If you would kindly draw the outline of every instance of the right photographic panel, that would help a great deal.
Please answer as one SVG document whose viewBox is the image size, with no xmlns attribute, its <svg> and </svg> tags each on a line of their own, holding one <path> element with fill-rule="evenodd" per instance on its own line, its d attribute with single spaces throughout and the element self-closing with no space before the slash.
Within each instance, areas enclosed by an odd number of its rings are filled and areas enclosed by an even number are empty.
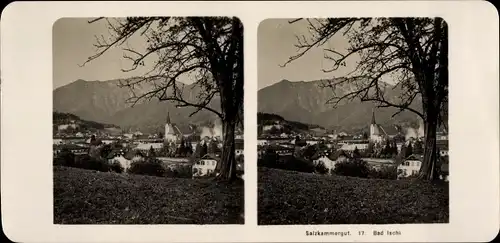
<svg viewBox="0 0 500 243">
<path fill-rule="evenodd" d="M 449 223 L 448 92 L 448 26 L 443 18 L 324 18 L 318 19 L 299 18 L 295 19 L 268 19 L 261 22 L 258 31 L 258 225 L 367 224 Z"/>
</svg>

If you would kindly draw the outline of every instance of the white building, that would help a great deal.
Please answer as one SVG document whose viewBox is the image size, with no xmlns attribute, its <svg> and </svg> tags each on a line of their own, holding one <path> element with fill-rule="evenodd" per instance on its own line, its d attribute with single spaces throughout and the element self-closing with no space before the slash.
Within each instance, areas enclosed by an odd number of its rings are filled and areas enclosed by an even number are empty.
<svg viewBox="0 0 500 243">
<path fill-rule="evenodd" d="M 263 146 L 265 146 L 269 144 L 269 141 L 266 139 L 258 139 L 258 145 Z"/>
<path fill-rule="evenodd" d="M 124 137 L 128 139 L 132 139 L 134 135 L 135 134 L 127 133 L 122 135 L 124 136 Z"/>
<path fill-rule="evenodd" d="M 383 140 L 387 135 L 382 127 L 383 126 L 378 125 L 375 120 L 375 115 L 373 110 L 372 113 L 372 118 L 370 126 L 370 141 L 374 142 L 375 143 L 381 143 Z"/>
<path fill-rule="evenodd" d="M 132 162 L 136 162 L 143 161 L 145 160 L 145 156 L 142 153 L 142 152 L 135 150 L 130 150 L 124 157 Z"/>
<path fill-rule="evenodd" d="M 165 129 L 164 136 L 165 141 L 170 142 L 174 142 L 174 144 L 177 140 L 178 142 L 179 136 L 183 136 L 178 127 L 171 123 L 170 117 L 168 112 L 167 116 L 167 120 L 165 125 Z"/>
<path fill-rule="evenodd" d="M 394 165 L 394 160 L 392 159 L 371 158 L 362 158 L 362 160 L 366 161 L 368 165 L 372 168 L 376 170 L 379 170 L 385 167 Z"/>
<path fill-rule="evenodd" d="M 71 128 L 76 129 L 77 127 L 77 125 L 73 123 L 69 124 L 66 124 L 58 125 L 58 129 L 59 131 L 66 130 L 69 128 Z"/>
<path fill-rule="evenodd" d="M 185 158 L 181 158 L 165 157 L 158 157 L 155 159 L 157 159 L 163 163 L 166 167 L 171 169 L 175 169 L 181 166 L 184 166 L 189 165 L 189 159 Z"/>
<path fill-rule="evenodd" d="M 127 159 L 122 155 L 121 154 L 117 154 L 117 155 L 108 161 L 112 162 L 110 163 L 117 162 L 124 168 L 124 171 L 126 171 L 130 168 L 132 161 Z M 137 160 L 138 156 L 136 159 Z"/>
<path fill-rule="evenodd" d="M 422 164 L 422 156 L 412 155 L 411 155 L 407 158 L 397 167 L 398 171 L 398 177 L 405 177 L 414 176 L 418 174 L 421 166 Z"/>
<path fill-rule="evenodd" d="M 106 144 L 111 144 L 117 141 L 118 140 L 110 139 L 104 139 L 103 138 L 102 143 L 108 145 Z"/>
<path fill-rule="evenodd" d="M 315 145 L 319 143 L 321 141 L 317 140 L 306 140 L 306 144 L 309 145 Z"/>
<path fill-rule="evenodd" d="M 335 163 L 336 165 L 337 161 L 332 160 L 328 157 L 324 155 L 322 155 L 322 156 L 315 160 L 313 160 L 314 165 L 317 165 L 319 163 L 323 163 L 327 169 L 328 169 L 329 173 L 333 170 L 335 169 Z"/>
<path fill-rule="evenodd" d="M 193 177 L 200 177 L 207 176 L 213 173 L 214 172 L 218 162 L 218 159 L 208 154 L 204 156 L 201 159 L 195 163 L 192 168 L 193 173 Z"/>
<path fill-rule="evenodd" d="M 348 143 L 344 143 L 340 148 L 340 150 L 347 151 L 347 152 L 351 152 L 355 150 L 357 147 L 358 151 L 364 150 L 368 148 L 368 144 L 364 144 Z"/>
<path fill-rule="evenodd" d="M 283 125 L 278 124 L 275 124 L 271 125 L 264 125 L 262 129 L 264 130 L 262 131 L 268 131 L 272 129 L 272 128 L 281 129 L 283 128 Z"/>
<path fill-rule="evenodd" d="M 163 143 L 139 143 L 136 148 L 138 150 L 145 152 L 149 151 L 152 147 L 155 151 L 161 150 L 163 147 Z"/>
</svg>

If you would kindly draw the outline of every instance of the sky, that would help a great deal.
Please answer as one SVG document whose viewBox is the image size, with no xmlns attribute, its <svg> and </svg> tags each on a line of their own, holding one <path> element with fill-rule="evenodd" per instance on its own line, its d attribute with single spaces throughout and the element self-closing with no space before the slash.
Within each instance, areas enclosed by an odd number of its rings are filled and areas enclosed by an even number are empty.
<svg viewBox="0 0 500 243">
<path fill-rule="evenodd" d="M 323 48 L 332 48 L 344 54 L 348 46 L 347 39 L 340 35 L 335 36 L 321 48 L 313 48 L 305 55 L 284 67 L 279 67 L 287 61 L 289 57 L 298 53 L 297 48 L 293 45 L 297 44 L 296 36 L 304 35 L 309 37 L 308 22 L 303 20 L 291 24 L 287 22 L 293 19 L 268 19 L 260 23 L 258 31 L 258 88 L 261 89 L 284 79 L 291 81 L 310 81 L 344 76 L 352 70 L 356 61 L 355 58 L 348 60 L 346 67 L 329 73 L 324 73 L 321 69 L 330 69 L 332 66 L 332 62 L 324 58 Z"/>
<path fill-rule="evenodd" d="M 123 58 L 124 51 L 120 48 L 109 49 L 107 53 L 87 64 L 83 67 L 78 66 L 85 62 L 89 57 L 96 53 L 96 48 L 93 46 L 96 42 L 95 35 L 109 37 L 108 27 L 106 21 L 100 21 L 89 24 L 88 22 L 92 18 L 63 18 L 55 22 L 53 28 L 53 89 L 66 85 L 79 79 L 90 81 L 100 80 L 101 81 L 138 76 L 146 72 L 142 70 L 126 73 L 121 71 L 122 68 L 130 68 L 130 61 Z M 131 37 L 127 43 L 130 48 L 143 47 L 143 37 L 136 35 Z"/>
<path fill-rule="evenodd" d="M 127 78 L 144 74 L 148 70 L 144 69 L 131 72 L 122 72 L 121 68 L 130 68 L 130 61 L 123 58 L 124 51 L 120 48 L 113 48 L 100 57 L 82 67 L 78 66 L 83 64 L 89 57 L 96 53 L 96 48 L 92 45 L 96 43 L 95 35 L 109 37 L 109 34 L 106 21 L 99 21 L 91 24 L 87 23 L 91 18 L 64 18 L 55 22 L 53 28 L 53 88 L 55 89 L 80 79 L 91 81 L 99 80 L 103 81 L 121 78 Z M 308 35 L 307 22 L 301 21 L 291 24 L 287 23 L 290 19 L 268 19 L 261 23 L 258 30 L 258 85 L 259 89 L 280 81 L 284 79 L 291 81 L 308 81 L 343 76 L 353 68 L 348 61 L 346 68 L 330 73 L 324 73 L 321 69 L 331 68 L 331 63 L 323 57 L 323 50 L 319 48 L 314 48 L 307 54 L 285 67 L 279 67 L 298 51 L 294 45 L 297 43 L 296 35 Z M 347 40 L 341 36 L 335 36 L 323 47 L 332 48 L 341 51 L 347 48 Z M 144 47 L 144 42 L 142 37 L 138 35 L 133 35 L 126 44 L 134 49 Z M 148 67 L 148 61 L 144 67 Z"/>
</svg>

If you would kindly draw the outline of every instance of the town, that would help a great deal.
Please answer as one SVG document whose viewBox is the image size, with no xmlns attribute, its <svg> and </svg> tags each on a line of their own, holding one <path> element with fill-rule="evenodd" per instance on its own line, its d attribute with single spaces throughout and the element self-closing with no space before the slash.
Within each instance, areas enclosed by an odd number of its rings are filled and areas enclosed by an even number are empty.
<svg viewBox="0 0 500 243">
<path fill-rule="evenodd" d="M 282 133 L 283 125 L 278 120 L 267 125 L 262 125 L 258 140 L 258 154 L 260 166 L 324 174 L 343 174 L 342 167 L 350 160 L 357 158 L 367 163 L 367 173 L 358 177 L 366 177 L 388 179 L 398 179 L 416 177 L 422 164 L 424 147 L 424 131 L 422 122 L 418 128 L 394 126 L 384 126 L 377 124 L 375 111 L 373 111 L 371 121 L 362 132 L 355 134 L 348 134 L 344 132 L 329 132 L 324 129 L 312 129 L 301 132 L 292 131 Z M 436 142 L 437 150 L 439 178 L 445 181 L 449 180 L 448 160 L 448 136 L 445 129 L 441 129 L 437 134 Z M 301 161 L 303 166 L 296 167 Z"/>
<path fill-rule="evenodd" d="M 104 168 L 90 168 L 98 170 L 153 175 L 164 176 L 166 172 L 172 172 L 167 174 L 172 176 L 197 178 L 215 176 L 215 169 L 220 160 L 222 145 L 220 124 L 199 129 L 183 130 L 176 124 L 171 122 L 170 114 L 168 114 L 165 123 L 164 130 L 154 134 L 149 134 L 138 131 L 125 133 L 118 129 L 85 129 L 74 119 L 67 119 L 54 128 L 53 147 L 54 165 L 67 165 L 77 167 L 86 167 L 86 165 L 77 162 L 92 159 L 100 160 L 105 165 L 110 165 Z M 235 149 L 237 176 L 243 179 L 243 138 L 242 131 L 238 131 L 235 137 Z M 153 159 L 160 163 L 163 173 L 149 172 L 145 169 L 140 169 L 141 165 L 145 165 L 147 161 Z"/>
</svg>

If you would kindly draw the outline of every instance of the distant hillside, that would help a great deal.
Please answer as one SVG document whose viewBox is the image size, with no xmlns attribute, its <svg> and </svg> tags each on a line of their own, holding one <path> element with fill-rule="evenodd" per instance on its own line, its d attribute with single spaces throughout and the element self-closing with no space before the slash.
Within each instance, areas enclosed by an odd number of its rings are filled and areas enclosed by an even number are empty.
<svg viewBox="0 0 500 243">
<path fill-rule="evenodd" d="M 130 129 L 134 130 L 138 129 L 147 132 L 156 132 L 162 130 L 167 117 L 167 113 L 170 113 L 171 121 L 178 124 L 202 124 L 213 123 L 216 117 L 213 113 L 203 110 L 189 118 L 189 116 L 196 108 L 188 107 L 177 108 L 175 102 L 160 102 L 156 100 L 144 101 L 133 106 L 127 101 L 132 95 L 131 89 L 119 87 L 120 82 L 126 80 L 92 81 L 78 80 L 67 85 L 58 88 L 53 91 L 53 110 L 59 112 L 72 113 L 84 119 L 109 124 L 115 124 L 126 130 Z M 194 101 L 200 92 L 200 89 L 191 85 L 186 85 L 183 92 L 185 97 L 190 101 Z M 135 94 L 142 94 L 147 91 L 151 90 L 151 84 L 136 86 L 134 90 Z M 215 96 L 209 106 L 219 111 L 219 98 Z"/>
<path fill-rule="evenodd" d="M 327 102 L 334 94 L 332 89 L 321 87 L 325 80 L 291 82 L 287 80 L 283 80 L 258 91 L 258 112 L 277 114 L 285 119 L 310 124 L 317 124 L 326 128 L 336 130 L 357 131 L 367 128 L 370 123 L 372 115 L 372 110 L 375 109 L 376 120 L 379 124 L 384 125 L 399 124 L 404 126 L 408 125 L 415 126 L 418 124 L 417 116 L 413 113 L 405 111 L 392 118 L 392 115 L 398 111 L 396 108 L 376 108 L 376 104 L 369 102 L 361 102 L 357 100 L 342 103 L 335 109 Z M 397 99 L 401 94 L 401 89 L 388 85 L 386 92 L 385 97 L 392 100 Z M 421 111 L 420 99 L 415 99 L 411 107 Z M 352 88 L 347 86 L 337 89 L 335 94 L 341 94 Z"/>
<path fill-rule="evenodd" d="M 274 114 L 258 112 L 257 117 L 259 129 L 260 133 L 265 126 L 277 125 L 277 130 L 280 130 L 280 132 L 288 132 L 286 133 L 295 132 L 307 132 L 313 129 L 320 130 L 325 130 L 324 128 L 318 125 L 312 124 L 308 124 L 300 122 L 294 121 L 289 121 L 283 118 L 282 116 Z"/>
<path fill-rule="evenodd" d="M 53 125 L 57 126 L 60 125 L 73 124 L 77 124 L 80 128 L 85 129 L 89 129 L 101 130 L 109 128 L 109 129 L 114 128 L 119 128 L 120 127 L 112 124 L 107 124 L 91 121 L 81 119 L 80 117 L 69 113 L 53 112 Z"/>
</svg>

